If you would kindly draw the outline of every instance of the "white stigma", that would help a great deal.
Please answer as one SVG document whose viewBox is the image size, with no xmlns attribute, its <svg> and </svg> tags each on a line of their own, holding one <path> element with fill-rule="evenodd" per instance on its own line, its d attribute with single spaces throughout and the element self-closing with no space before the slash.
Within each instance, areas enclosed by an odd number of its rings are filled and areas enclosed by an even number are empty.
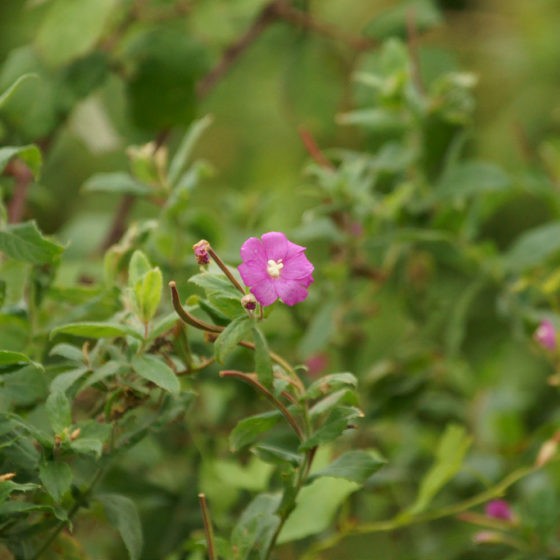
<svg viewBox="0 0 560 560">
<path fill-rule="evenodd" d="M 282 262 L 282 258 L 277 261 L 272 260 L 268 260 L 267 265 L 267 271 L 268 275 L 272 278 L 278 278 L 280 275 L 281 270 L 284 266 Z"/>
</svg>

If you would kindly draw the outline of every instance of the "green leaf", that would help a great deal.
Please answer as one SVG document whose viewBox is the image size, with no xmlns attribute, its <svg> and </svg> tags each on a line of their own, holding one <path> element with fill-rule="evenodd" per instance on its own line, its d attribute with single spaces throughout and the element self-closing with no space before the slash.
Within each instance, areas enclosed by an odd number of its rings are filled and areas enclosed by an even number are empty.
<svg viewBox="0 0 560 560">
<path fill-rule="evenodd" d="M 319 478 L 301 490 L 298 496 L 296 507 L 287 520 L 278 539 L 279 544 L 304 538 L 308 536 L 317 534 L 329 528 L 338 509 L 350 494 L 356 491 L 361 485 L 339 478 L 332 478 Z"/>
<path fill-rule="evenodd" d="M 130 366 L 123 364 L 113 360 L 107 362 L 100 367 L 96 369 L 94 373 L 84 382 L 81 388 L 82 390 L 103 380 L 107 377 L 115 375 L 118 373 L 124 373 Z"/>
<path fill-rule="evenodd" d="M 273 370 L 268 345 L 266 339 L 260 329 L 256 325 L 253 329 L 253 337 L 255 345 L 255 370 L 262 384 L 268 388 L 272 388 L 273 378 Z"/>
<path fill-rule="evenodd" d="M 70 402 L 63 392 L 56 392 L 50 394 L 46 402 L 46 412 L 51 426 L 55 434 L 61 434 L 64 430 L 66 428 L 72 425 L 71 408 Z"/>
<path fill-rule="evenodd" d="M 60 461 L 50 461 L 41 465 L 39 471 L 39 477 L 44 487 L 56 502 L 60 502 L 65 493 L 70 489 L 72 478 L 72 471 L 67 463 Z"/>
<path fill-rule="evenodd" d="M 193 149 L 201 135 L 209 126 L 212 122 L 213 118 L 208 115 L 195 121 L 191 124 L 180 145 L 172 159 L 169 168 L 168 177 L 171 185 L 175 185 L 179 179 L 191 155 Z"/>
<path fill-rule="evenodd" d="M 125 545 L 131 560 L 139 560 L 141 556 L 143 545 L 142 529 L 139 515 L 136 506 L 133 501 L 124 496 L 113 494 L 102 494 L 95 497 L 103 505 L 107 518 L 111 525 L 117 528 Z"/>
<path fill-rule="evenodd" d="M 236 558 L 243 560 L 255 559 L 264 560 L 271 540 L 281 520 L 276 512 L 280 503 L 280 495 L 262 494 L 255 498 L 243 512 L 237 524 L 232 531 L 231 540 L 232 547 L 236 552 Z"/>
<path fill-rule="evenodd" d="M 357 394 L 352 389 L 342 389 L 330 394 L 323 399 L 320 400 L 313 405 L 309 412 L 311 419 L 313 419 L 330 410 L 339 403 L 358 407 L 359 401 Z"/>
<path fill-rule="evenodd" d="M 58 375 L 52 380 L 49 388 L 52 393 L 60 392 L 64 392 L 74 384 L 78 380 L 90 371 L 88 367 L 82 366 L 84 367 L 79 367 L 70 371 L 65 372 Z"/>
<path fill-rule="evenodd" d="M 148 272 L 140 279 L 136 283 L 134 287 L 134 298 L 138 314 L 143 323 L 148 323 L 153 317 L 160 302 L 163 282 L 162 274 L 159 268 L 156 267 Z"/>
<path fill-rule="evenodd" d="M 5 365 L 11 365 L 25 363 L 33 363 L 31 359 L 22 353 L 5 350 L 0 350 L 0 366 Z"/>
<path fill-rule="evenodd" d="M 539 265 L 547 259 L 560 251 L 560 222 L 556 221 L 530 230 L 520 235 L 515 241 L 513 245 L 506 255 L 506 266 L 511 270 L 517 272 Z"/>
<path fill-rule="evenodd" d="M 151 355 L 145 355 L 143 356 L 135 356 L 132 360 L 132 366 L 138 375 L 145 379 L 174 394 L 180 393 L 180 384 L 178 378 L 168 365 L 155 356 Z"/>
<path fill-rule="evenodd" d="M 253 416 L 241 420 L 232 431 L 229 438 L 230 451 L 235 452 L 252 443 L 263 433 L 271 429 L 281 419 L 281 414 L 277 411 L 272 411 Z"/>
<path fill-rule="evenodd" d="M 104 30 L 105 23 L 115 4 L 115 0 L 81 0 L 77 2 L 73 0 L 53 0 L 50 5 L 36 36 L 36 47 L 48 63 L 54 66 L 61 66 L 80 56 L 85 54 L 92 49 Z"/>
<path fill-rule="evenodd" d="M 363 413 L 359 409 L 352 407 L 339 406 L 332 410 L 324 424 L 309 438 L 300 445 L 300 450 L 306 450 L 332 441 L 346 430 L 350 421 L 359 417 L 363 417 Z"/>
<path fill-rule="evenodd" d="M 82 349 L 65 343 L 61 343 L 54 346 L 49 352 L 49 356 L 60 356 L 72 361 L 79 362 L 84 362 L 84 354 Z"/>
<path fill-rule="evenodd" d="M 253 322 L 246 314 L 233 320 L 220 335 L 219 335 L 214 344 L 214 350 L 216 359 L 218 363 L 222 364 L 225 357 L 230 350 L 240 341 L 250 336 L 252 328 Z"/>
<path fill-rule="evenodd" d="M 30 483 L 25 483 L 23 484 L 17 483 L 12 480 L 7 480 L 0 483 L 0 504 L 3 504 L 10 495 L 14 492 L 24 492 L 36 490 L 40 487 L 38 484 Z"/>
<path fill-rule="evenodd" d="M 16 260 L 32 264 L 50 264 L 63 252 L 64 247 L 43 237 L 37 228 L 34 221 L 19 224 L 9 225 L 0 231 L 0 250 L 10 257 Z"/>
<path fill-rule="evenodd" d="M 459 164 L 454 167 L 445 174 L 439 184 L 437 192 L 441 198 L 457 198 L 461 199 L 469 197 L 481 195 L 491 192 L 500 192 L 506 190 L 511 184 L 511 180 L 507 174 L 499 167 L 490 163 L 479 161 L 472 161 Z"/>
<path fill-rule="evenodd" d="M 129 194 L 141 196 L 153 194 L 154 190 L 153 188 L 138 181 L 127 173 L 121 172 L 116 172 L 112 173 L 99 173 L 95 174 L 86 181 L 81 189 L 85 192 L 101 192 L 121 194 Z"/>
<path fill-rule="evenodd" d="M 284 448 L 273 445 L 264 444 L 260 444 L 251 448 L 251 452 L 255 454 L 260 459 L 265 462 L 277 465 L 288 463 L 294 467 L 300 466 L 302 462 L 302 455 L 293 452 Z"/>
<path fill-rule="evenodd" d="M 32 73 L 28 73 L 21 76 L 6 90 L 0 95 L 0 110 L 4 106 L 7 101 L 12 97 L 21 84 L 25 81 L 29 79 L 37 79 L 39 75 Z"/>
<path fill-rule="evenodd" d="M 373 474 L 386 464 L 387 461 L 376 451 L 372 450 L 368 451 L 360 450 L 346 452 L 325 468 L 317 472 L 313 473 L 312 478 L 325 476 L 330 477 L 341 478 L 362 484 Z"/>
<path fill-rule="evenodd" d="M 134 288 L 138 281 L 147 273 L 152 269 L 152 265 L 146 255 L 141 250 L 135 250 L 129 262 L 128 273 L 128 284 L 130 288 Z"/>
<path fill-rule="evenodd" d="M 326 375 L 320 378 L 311 384 L 302 398 L 306 400 L 320 397 L 343 388 L 347 388 L 356 389 L 358 381 L 353 374 L 346 372 Z"/>
<path fill-rule="evenodd" d="M 218 294 L 218 295 L 239 301 L 242 297 L 240 293 L 230 282 L 225 275 L 219 274 L 215 274 L 207 272 L 203 272 L 189 278 L 189 281 L 202 288 L 203 288 L 208 295 Z"/>
<path fill-rule="evenodd" d="M 103 338 L 123 337 L 129 335 L 139 339 L 143 338 L 141 333 L 134 329 L 117 323 L 103 322 L 80 322 L 60 326 L 53 329 L 50 334 L 51 339 L 57 334 L 68 334 L 81 337 L 98 339 Z"/>
<path fill-rule="evenodd" d="M 435 462 L 422 480 L 417 498 L 413 505 L 405 512 L 409 515 L 417 515 L 426 509 L 435 495 L 460 469 L 465 455 L 471 443 L 472 439 L 466 432 L 465 428 L 461 426 L 452 424 L 447 426 L 445 432 L 440 440 L 436 454 Z"/>
<path fill-rule="evenodd" d="M 38 147 L 34 145 L 25 145 L 27 146 L 15 147 L 4 147 L 0 148 L 0 173 L 4 171 L 9 162 L 12 158 L 17 157 L 25 162 L 35 177 L 38 177 L 42 164 L 42 156 Z"/>
</svg>

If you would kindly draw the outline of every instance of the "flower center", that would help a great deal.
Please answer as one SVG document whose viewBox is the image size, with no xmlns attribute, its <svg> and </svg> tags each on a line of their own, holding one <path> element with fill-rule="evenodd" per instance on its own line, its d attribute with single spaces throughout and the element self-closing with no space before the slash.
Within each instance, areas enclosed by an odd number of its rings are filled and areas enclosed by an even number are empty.
<svg viewBox="0 0 560 560">
<path fill-rule="evenodd" d="M 280 275 L 281 270 L 284 266 L 282 262 L 282 258 L 277 261 L 272 260 L 268 260 L 267 265 L 267 271 L 268 275 L 272 278 L 278 278 Z"/>
</svg>

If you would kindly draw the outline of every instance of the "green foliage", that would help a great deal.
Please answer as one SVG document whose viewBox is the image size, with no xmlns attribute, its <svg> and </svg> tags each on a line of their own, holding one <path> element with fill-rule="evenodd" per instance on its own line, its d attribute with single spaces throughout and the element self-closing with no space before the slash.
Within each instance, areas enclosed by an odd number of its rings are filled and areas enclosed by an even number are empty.
<svg viewBox="0 0 560 560">
<path fill-rule="evenodd" d="M 0 229 L 0 250 L 13 259 L 23 262 L 38 265 L 53 263 L 60 254 L 64 251 L 64 247 L 57 243 L 49 240 L 40 233 L 36 226 L 35 222 L 26 222 L 22 224 L 8 225 Z"/>
</svg>

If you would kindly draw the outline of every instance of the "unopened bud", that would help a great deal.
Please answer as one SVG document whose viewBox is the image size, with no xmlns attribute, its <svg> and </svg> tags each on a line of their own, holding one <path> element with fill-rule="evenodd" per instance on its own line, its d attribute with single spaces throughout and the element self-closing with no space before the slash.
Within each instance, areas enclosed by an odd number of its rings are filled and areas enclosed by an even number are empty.
<svg viewBox="0 0 560 560">
<path fill-rule="evenodd" d="M 16 473 L 10 472 L 12 473 L 7 473 L 0 475 L 0 482 L 8 481 L 9 480 L 13 479 L 16 475 Z"/>
<path fill-rule="evenodd" d="M 81 428 L 77 428 L 71 432 L 70 437 L 71 441 L 73 441 L 78 438 L 81 432 Z"/>
<path fill-rule="evenodd" d="M 244 308 L 248 310 L 252 310 L 256 309 L 256 299 L 254 295 L 250 293 L 251 294 L 247 294 L 241 298 L 241 303 Z"/>
<path fill-rule="evenodd" d="M 496 499 L 498 500 L 493 500 L 487 503 L 485 509 L 486 516 L 490 518 L 507 520 L 511 520 L 513 516 L 510 506 L 508 502 L 504 500 Z"/>
<path fill-rule="evenodd" d="M 205 240 L 201 240 L 193 245 L 193 249 L 198 265 L 205 265 L 209 263 L 208 249 L 210 246 L 209 242 Z"/>
<path fill-rule="evenodd" d="M 498 543 L 502 540 L 500 534 L 494 531 L 480 531 L 474 535 L 473 539 L 474 543 L 478 544 L 487 543 Z"/>
<path fill-rule="evenodd" d="M 556 340 L 557 336 L 555 326 L 549 321 L 543 319 L 534 334 L 534 338 L 539 345 L 546 349 L 551 350 L 555 350 L 557 342 Z"/>
</svg>

